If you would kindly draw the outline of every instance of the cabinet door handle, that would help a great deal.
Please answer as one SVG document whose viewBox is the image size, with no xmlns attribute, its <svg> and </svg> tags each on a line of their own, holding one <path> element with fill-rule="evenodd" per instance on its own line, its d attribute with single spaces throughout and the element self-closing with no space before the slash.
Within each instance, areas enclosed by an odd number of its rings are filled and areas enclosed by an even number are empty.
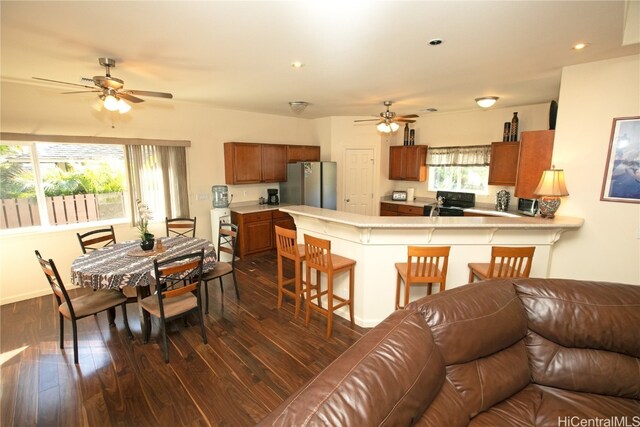
<svg viewBox="0 0 640 427">
<path fill-rule="evenodd" d="M 350 199 L 345 199 L 346 202 L 350 202 Z"/>
</svg>

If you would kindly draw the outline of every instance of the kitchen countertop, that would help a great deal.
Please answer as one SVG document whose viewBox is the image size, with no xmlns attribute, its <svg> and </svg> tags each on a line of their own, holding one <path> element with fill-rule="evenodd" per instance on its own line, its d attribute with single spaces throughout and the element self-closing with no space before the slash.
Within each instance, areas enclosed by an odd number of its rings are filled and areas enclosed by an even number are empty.
<svg viewBox="0 0 640 427">
<path fill-rule="evenodd" d="M 392 216 L 371 216 L 299 205 L 283 207 L 282 211 L 294 215 L 301 215 L 335 223 L 344 224 L 358 228 L 373 229 L 408 229 L 413 228 L 418 229 L 423 228 L 446 229 L 529 229 L 573 229 L 580 228 L 584 222 L 583 218 L 557 216 L 552 219 L 537 217 L 518 216 L 508 217 L 501 216 L 445 217 L 411 216 L 396 217 Z"/>
<path fill-rule="evenodd" d="M 476 206 L 472 208 L 466 208 L 462 211 L 478 214 L 501 217 L 527 217 L 527 216 L 517 211 L 511 205 L 510 209 L 504 212 L 495 210 L 495 204 L 487 203 L 476 203 Z M 430 198 L 416 198 L 412 201 L 395 201 L 390 198 L 392 197 L 383 197 L 381 200 L 382 203 L 387 203 L 419 207 L 423 207 L 426 205 L 432 205 L 435 201 Z"/>
<path fill-rule="evenodd" d="M 237 204 L 231 204 L 229 208 L 231 211 L 240 214 L 246 214 L 265 211 L 277 210 L 283 207 L 292 206 L 291 204 L 282 203 L 278 205 L 273 205 L 253 203 L 239 203 Z"/>
</svg>

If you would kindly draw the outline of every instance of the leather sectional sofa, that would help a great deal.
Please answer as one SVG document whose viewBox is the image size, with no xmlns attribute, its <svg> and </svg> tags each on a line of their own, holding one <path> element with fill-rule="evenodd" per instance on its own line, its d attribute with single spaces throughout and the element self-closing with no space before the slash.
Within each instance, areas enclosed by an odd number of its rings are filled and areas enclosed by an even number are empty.
<svg viewBox="0 0 640 427">
<path fill-rule="evenodd" d="M 421 299 L 392 314 L 263 420 L 260 425 L 297 426 L 309 425 L 348 426 L 519 426 L 640 425 L 640 286 L 583 281 L 532 278 L 513 280 L 493 280 L 467 285 Z"/>
</svg>

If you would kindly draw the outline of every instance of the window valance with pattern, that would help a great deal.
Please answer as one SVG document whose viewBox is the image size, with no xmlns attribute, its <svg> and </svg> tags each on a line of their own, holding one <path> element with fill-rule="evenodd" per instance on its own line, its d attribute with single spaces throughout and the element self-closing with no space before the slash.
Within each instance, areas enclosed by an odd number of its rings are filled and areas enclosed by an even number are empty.
<svg viewBox="0 0 640 427">
<path fill-rule="evenodd" d="M 489 166 L 491 147 L 490 145 L 477 145 L 475 146 L 436 147 L 428 149 L 427 162 L 427 166 Z"/>
</svg>

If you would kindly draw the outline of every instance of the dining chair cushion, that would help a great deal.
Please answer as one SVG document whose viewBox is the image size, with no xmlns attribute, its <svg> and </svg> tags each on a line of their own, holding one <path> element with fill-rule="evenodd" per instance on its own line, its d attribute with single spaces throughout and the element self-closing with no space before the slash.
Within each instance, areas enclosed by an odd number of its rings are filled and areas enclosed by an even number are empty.
<svg viewBox="0 0 640 427">
<path fill-rule="evenodd" d="M 176 297 L 163 299 L 163 303 L 165 318 L 170 318 L 176 315 L 184 313 L 197 307 L 197 299 L 192 293 L 188 293 Z M 160 317 L 160 309 L 157 295 L 151 295 L 151 296 L 144 298 L 140 303 L 145 310 L 156 317 Z"/>
<path fill-rule="evenodd" d="M 231 264 L 226 262 L 217 262 L 213 270 L 208 272 L 203 275 L 203 280 L 207 281 L 216 278 L 223 276 L 231 272 L 233 268 Z"/>
<path fill-rule="evenodd" d="M 92 291 L 71 300 L 72 305 L 75 313 L 76 318 L 79 318 L 94 314 L 119 305 L 127 301 L 127 297 L 117 290 L 109 289 L 101 289 L 103 290 Z M 59 307 L 59 312 L 66 318 L 71 319 L 71 315 L 67 303 L 63 302 Z"/>
</svg>

